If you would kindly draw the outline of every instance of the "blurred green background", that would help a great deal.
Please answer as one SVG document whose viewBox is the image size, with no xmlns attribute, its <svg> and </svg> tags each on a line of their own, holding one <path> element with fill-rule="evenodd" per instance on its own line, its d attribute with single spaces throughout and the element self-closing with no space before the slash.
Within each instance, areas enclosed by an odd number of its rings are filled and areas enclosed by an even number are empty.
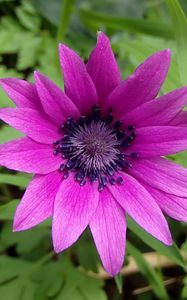
<svg viewBox="0 0 187 300">
<path fill-rule="evenodd" d="M 79 241 L 70 249 L 58 256 L 53 252 L 50 234 L 50 220 L 27 232 L 12 233 L 12 220 L 15 209 L 31 177 L 24 174 L 19 174 L 0 168 L 0 300 L 120 300 L 124 299 L 140 300 L 163 299 L 183 300 L 187 299 L 187 279 L 186 272 L 187 250 L 187 229 L 186 224 L 168 220 L 176 243 L 171 247 L 166 247 L 147 234 L 129 219 L 129 225 L 126 263 L 121 276 L 111 280 L 103 271 L 91 237 L 89 232 L 85 232 Z M 183 85 L 187 84 L 187 0 L 165 0 L 63 0 L 24 0 L 20 1 L 6 0 L 0 0 L 0 77 L 11 77 L 22 78 L 33 81 L 33 70 L 40 70 L 59 85 L 63 87 L 62 77 L 60 72 L 57 47 L 59 42 L 65 43 L 75 50 L 86 60 L 96 41 L 96 34 L 98 30 L 103 30 L 110 36 L 113 49 L 121 69 L 123 79 L 127 76 L 148 56 L 154 52 L 166 48 L 172 48 L 172 64 L 166 81 L 160 93 L 166 93 Z M 20 136 L 18 132 L 1 123 L 0 128 L 0 144 Z M 170 158 L 187 167 L 187 154 L 183 152 Z M 0 90 L 0 107 L 14 106 L 2 90 Z"/>
</svg>

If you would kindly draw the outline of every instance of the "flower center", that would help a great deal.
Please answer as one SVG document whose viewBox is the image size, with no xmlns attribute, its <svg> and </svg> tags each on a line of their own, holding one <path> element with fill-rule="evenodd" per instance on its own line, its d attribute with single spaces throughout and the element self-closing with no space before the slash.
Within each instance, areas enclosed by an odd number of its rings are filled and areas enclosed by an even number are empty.
<svg viewBox="0 0 187 300">
<path fill-rule="evenodd" d="M 119 176 L 118 171 L 131 167 L 131 165 L 128 159 L 137 157 L 137 153 L 125 154 L 125 148 L 129 147 L 136 136 L 133 125 L 129 125 L 124 131 L 121 127 L 121 122 L 113 120 L 112 110 L 110 109 L 106 117 L 102 117 L 100 107 L 96 105 L 88 116 L 81 116 L 79 120 L 76 121 L 69 117 L 62 127 L 64 134 L 62 139 L 54 143 L 54 155 L 61 154 L 65 162 L 61 164 L 60 171 L 64 172 L 64 179 L 68 177 L 70 171 L 75 173 L 74 179 L 82 186 L 85 185 L 87 180 L 93 183 L 93 182 L 98 181 L 98 188 L 101 192 L 108 183 L 112 185 L 117 184 L 123 184 L 123 180 L 121 176 Z"/>
</svg>

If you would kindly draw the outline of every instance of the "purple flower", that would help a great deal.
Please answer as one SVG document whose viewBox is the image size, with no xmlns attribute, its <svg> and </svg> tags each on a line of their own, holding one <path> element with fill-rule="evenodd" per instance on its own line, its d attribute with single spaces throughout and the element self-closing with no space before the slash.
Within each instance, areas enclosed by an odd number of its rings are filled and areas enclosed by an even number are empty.
<svg viewBox="0 0 187 300">
<path fill-rule="evenodd" d="M 40 72 L 35 72 L 35 85 L 22 80 L 9 78 L 0 80 L 2 86 L 18 108 L 6 108 L 0 110 L 0 118 L 27 136 L 0 146 L 0 164 L 14 170 L 36 174 L 27 189 L 20 204 L 16 210 L 13 227 L 15 231 L 25 230 L 34 226 L 52 216 L 52 235 L 55 252 L 60 252 L 72 245 L 89 225 L 103 264 L 108 273 L 114 275 L 118 273 L 123 263 L 125 253 L 126 225 L 125 214 L 129 214 L 139 225 L 156 238 L 167 245 L 172 245 L 172 239 L 164 213 L 179 221 L 187 221 L 187 170 L 162 157 L 187 149 L 187 113 L 182 109 L 187 103 L 187 87 L 181 88 L 155 99 L 167 74 L 170 62 L 170 49 L 155 53 L 136 69 L 134 74 L 122 81 L 119 70 L 108 40 L 104 33 L 99 33 L 97 45 L 91 54 L 86 66 L 76 53 L 64 45 L 59 45 L 60 61 L 64 77 L 65 93 Z"/>
</svg>

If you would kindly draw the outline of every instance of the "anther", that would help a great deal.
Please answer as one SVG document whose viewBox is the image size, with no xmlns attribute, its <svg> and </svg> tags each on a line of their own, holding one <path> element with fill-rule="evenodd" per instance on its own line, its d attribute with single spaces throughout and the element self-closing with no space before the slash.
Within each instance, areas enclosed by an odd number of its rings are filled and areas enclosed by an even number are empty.
<svg viewBox="0 0 187 300">
<path fill-rule="evenodd" d="M 106 168 L 108 174 L 111 176 L 114 174 L 114 171 L 112 167 L 108 166 Z"/>
<path fill-rule="evenodd" d="M 125 141 L 122 142 L 120 146 L 120 147 L 124 148 L 128 148 L 130 145 L 130 143 L 129 142 L 125 140 Z"/>
<path fill-rule="evenodd" d="M 123 178 L 122 177 L 118 177 L 117 180 L 118 184 L 122 185 L 123 183 Z"/>
<path fill-rule="evenodd" d="M 114 129 L 118 130 L 120 128 L 121 124 L 121 122 L 119 120 L 115 122 L 113 126 L 114 128 Z"/>
<path fill-rule="evenodd" d="M 115 185 L 116 181 L 114 177 L 110 177 L 109 180 L 109 181 L 111 185 Z"/>
<path fill-rule="evenodd" d="M 69 172 L 67 171 L 65 171 L 63 177 L 65 179 L 67 179 L 69 175 Z"/>
<path fill-rule="evenodd" d="M 86 122 L 86 118 L 87 120 L 86 116 L 84 116 L 82 115 L 79 119 L 78 121 L 79 125 L 83 126 Z"/>
<path fill-rule="evenodd" d="M 104 187 L 103 183 L 100 183 L 98 187 L 98 191 L 101 192 L 104 188 Z"/>
<path fill-rule="evenodd" d="M 80 186 L 84 186 L 86 183 L 86 178 L 83 178 L 82 182 L 81 180 L 80 182 Z"/>
<path fill-rule="evenodd" d="M 136 133 L 134 132 L 133 131 L 130 135 L 130 136 L 133 140 L 136 136 Z"/>
<path fill-rule="evenodd" d="M 132 125 L 129 125 L 127 128 L 128 131 L 132 131 L 136 128 Z"/>
<path fill-rule="evenodd" d="M 57 149 L 54 149 L 53 153 L 55 156 L 59 154 L 60 153 L 60 149 L 59 148 L 55 148 Z"/>
<path fill-rule="evenodd" d="M 118 132 L 117 130 L 116 136 L 118 140 L 123 139 L 125 136 L 125 134 L 123 130 L 119 130 Z"/>
<path fill-rule="evenodd" d="M 53 146 L 57 146 L 60 142 L 60 140 L 56 141 L 53 143 Z"/>
<path fill-rule="evenodd" d="M 66 166 L 63 162 L 60 167 L 60 171 L 64 171 L 64 170 Z"/>
<path fill-rule="evenodd" d="M 139 156 L 138 153 L 134 152 L 130 153 L 130 156 L 133 158 L 137 158 Z"/>
<path fill-rule="evenodd" d="M 96 107 L 93 107 L 92 111 L 92 115 L 94 120 L 99 120 L 101 115 L 101 111 L 98 105 L 94 106 Z"/>
</svg>

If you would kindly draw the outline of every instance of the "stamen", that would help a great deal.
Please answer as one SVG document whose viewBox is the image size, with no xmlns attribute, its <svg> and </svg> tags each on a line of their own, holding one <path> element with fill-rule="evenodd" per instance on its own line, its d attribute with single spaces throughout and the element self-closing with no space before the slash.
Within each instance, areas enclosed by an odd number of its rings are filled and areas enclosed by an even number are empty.
<svg viewBox="0 0 187 300">
<path fill-rule="evenodd" d="M 125 149 L 128 148 L 136 137 L 135 128 L 133 125 L 129 125 L 125 130 L 121 128 L 122 126 L 120 120 L 113 121 L 112 109 L 110 109 L 105 117 L 101 116 L 101 108 L 97 105 L 93 107 L 90 115 L 80 117 L 77 121 L 70 117 L 66 121 L 61 127 L 63 130 L 63 135 L 62 139 L 53 143 L 54 148 L 54 155 L 60 154 L 66 161 L 61 164 L 59 169 L 63 174 L 64 179 L 68 178 L 70 172 L 75 172 L 74 179 L 83 187 L 89 179 L 90 183 L 98 182 L 98 190 L 102 191 L 108 184 L 115 185 L 116 183 L 120 185 L 123 184 L 123 178 L 118 175 L 118 171 L 133 167 L 129 159 L 134 159 L 138 157 L 138 153 L 133 152 L 129 153 L 125 153 Z"/>
</svg>

